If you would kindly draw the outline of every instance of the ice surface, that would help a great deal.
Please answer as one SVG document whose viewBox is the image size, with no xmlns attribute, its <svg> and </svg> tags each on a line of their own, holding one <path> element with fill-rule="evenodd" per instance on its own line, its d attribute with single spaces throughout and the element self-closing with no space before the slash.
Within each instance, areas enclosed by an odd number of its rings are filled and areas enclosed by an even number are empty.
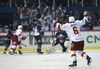
<svg viewBox="0 0 100 69">
<path fill-rule="evenodd" d="M 6 54 L 6 55 L 2 53 L 0 53 L 0 69 L 100 69 L 100 50 L 91 50 L 87 51 L 86 49 L 86 53 L 90 56 L 91 56 L 91 57 L 93 61 L 90 67 L 86 65 L 88 64 L 87 63 L 85 59 L 81 57 L 79 56 L 81 55 L 77 55 L 78 66 L 77 67 L 69 68 L 68 65 L 72 63 L 70 55 L 70 51 L 69 53 L 63 53 L 60 51 L 58 51 L 52 54 L 45 54 L 41 55 L 36 53 L 28 52 L 23 52 L 23 55 L 19 55 L 19 54 L 12 55 Z"/>
</svg>

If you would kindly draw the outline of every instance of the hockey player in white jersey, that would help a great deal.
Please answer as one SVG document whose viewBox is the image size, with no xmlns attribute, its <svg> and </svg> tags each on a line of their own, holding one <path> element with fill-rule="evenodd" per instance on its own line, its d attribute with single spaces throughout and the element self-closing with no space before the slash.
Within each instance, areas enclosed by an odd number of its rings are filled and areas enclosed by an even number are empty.
<svg viewBox="0 0 100 69">
<path fill-rule="evenodd" d="M 17 46 L 18 44 L 19 46 L 19 51 L 18 49 L 19 54 L 23 55 L 22 54 L 21 50 L 22 48 L 22 46 L 21 41 L 26 39 L 26 37 L 24 36 L 22 36 L 22 32 L 23 26 L 21 25 L 19 25 L 17 30 L 13 33 L 12 40 L 12 45 L 11 49 L 9 53 L 10 55 L 14 54 L 13 51 Z"/>
<path fill-rule="evenodd" d="M 76 20 L 75 22 L 75 18 L 72 16 L 69 17 L 69 23 L 64 24 L 62 25 L 59 23 L 57 23 L 57 20 L 53 20 L 53 23 L 56 24 L 56 27 L 61 30 L 65 30 L 72 42 L 71 45 L 71 56 L 73 63 L 74 64 L 70 64 L 69 67 L 72 67 L 77 66 L 77 58 L 76 51 L 78 51 L 79 55 L 82 55 L 80 56 L 86 58 L 87 62 L 87 65 L 90 65 L 92 61 L 91 57 L 90 57 L 86 54 L 87 53 L 83 51 L 84 49 L 84 40 L 81 35 L 80 30 L 81 26 L 86 24 L 87 22 L 88 24 L 88 15 L 87 17 L 88 13 L 87 11 L 84 11 L 83 16 L 84 14 L 84 18 L 81 20 Z"/>
</svg>

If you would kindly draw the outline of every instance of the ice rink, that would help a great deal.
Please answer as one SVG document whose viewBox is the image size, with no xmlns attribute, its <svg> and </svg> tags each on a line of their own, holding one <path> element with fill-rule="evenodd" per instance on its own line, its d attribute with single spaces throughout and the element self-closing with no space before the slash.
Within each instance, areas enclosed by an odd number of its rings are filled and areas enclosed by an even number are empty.
<svg viewBox="0 0 100 69">
<path fill-rule="evenodd" d="M 52 54 L 45 54 L 41 55 L 36 53 L 30 52 L 23 52 L 23 55 L 19 55 L 19 54 L 12 55 L 6 54 L 6 55 L 0 52 L 0 69 L 100 69 L 100 50 L 86 50 L 86 53 L 90 56 L 91 56 L 93 61 L 92 62 L 91 66 L 89 66 L 91 67 L 87 66 L 87 63 L 85 59 L 80 57 L 79 54 L 77 57 L 78 61 L 78 65 L 77 67 L 69 68 L 68 65 L 72 63 L 70 55 L 70 50 L 69 53 L 63 53 L 60 51 L 58 51 Z"/>
</svg>

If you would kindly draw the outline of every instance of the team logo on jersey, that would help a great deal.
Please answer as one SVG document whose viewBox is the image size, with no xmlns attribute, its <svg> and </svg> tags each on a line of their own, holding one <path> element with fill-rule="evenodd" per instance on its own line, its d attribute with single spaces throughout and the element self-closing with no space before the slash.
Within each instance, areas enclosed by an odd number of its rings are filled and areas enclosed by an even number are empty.
<svg viewBox="0 0 100 69">
<path fill-rule="evenodd" d="M 73 44 L 71 44 L 71 47 L 73 47 Z"/>
<path fill-rule="evenodd" d="M 16 42 L 13 42 L 13 44 L 16 44 Z"/>
<path fill-rule="evenodd" d="M 38 42 L 41 42 L 41 40 L 38 40 Z"/>
<path fill-rule="evenodd" d="M 75 40 L 77 40 L 76 38 Z"/>
</svg>

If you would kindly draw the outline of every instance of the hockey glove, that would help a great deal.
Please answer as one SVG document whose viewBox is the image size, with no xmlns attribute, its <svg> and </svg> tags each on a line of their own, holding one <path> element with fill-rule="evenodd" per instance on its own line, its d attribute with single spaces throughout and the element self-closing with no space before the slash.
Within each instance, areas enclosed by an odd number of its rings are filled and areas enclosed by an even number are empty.
<svg viewBox="0 0 100 69">
<path fill-rule="evenodd" d="M 57 22 L 57 20 L 53 20 L 53 21 L 54 26 Z"/>
<path fill-rule="evenodd" d="M 44 36 L 44 32 L 41 32 L 41 35 Z"/>
<path fill-rule="evenodd" d="M 56 38 L 54 38 L 49 41 L 52 43 L 56 43 Z"/>
<path fill-rule="evenodd" d="M 88 11 L 84 11 L 83 15 L 86 16 L 88 15 Z"/>
<path fill-rule="evenodd" d="M 27 38 L 24 36 L 23 35 L 22 40 L 25 40 Z"/>
<path fill-rule="evenodd" d="M 39 36 L 41 37 L 42 35 L 40 32 Z"/>
<path fill-rule="evenodd" d="M 69 47 L 69 41 L 65 41 L 64 44 L 65 47 Z"/>
</svg>

